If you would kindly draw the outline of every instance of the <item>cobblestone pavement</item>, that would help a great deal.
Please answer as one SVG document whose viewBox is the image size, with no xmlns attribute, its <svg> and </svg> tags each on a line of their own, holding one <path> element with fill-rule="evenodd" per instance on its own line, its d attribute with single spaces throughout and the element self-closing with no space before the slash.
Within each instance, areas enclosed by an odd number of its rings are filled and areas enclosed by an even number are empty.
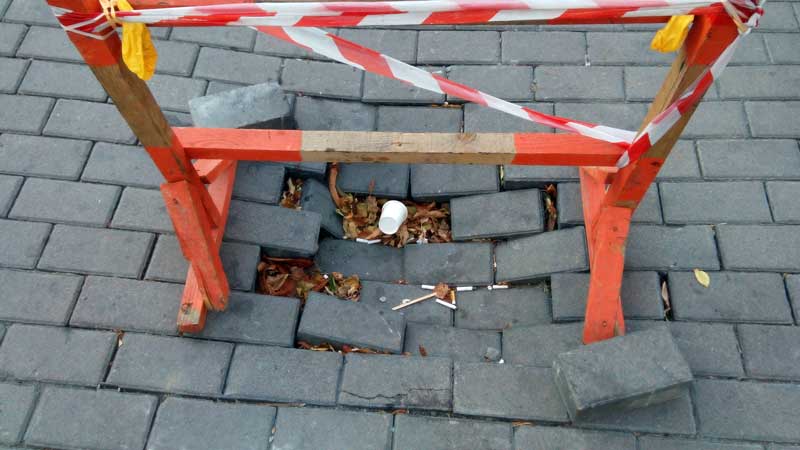
<svg viewBox="0 0 800 450">
<path fill-rule="evenodd" d="M 337 234 L 335 218 L 274 207 L 286 174 L 324 179 L 325 165 L 242 165 L 223 256 L 234 292 L 228 312 L 211 315 L 201 336 L 177 337 L 174 322 L 186 269 L 159 195 L 157 171 L 40 0 L 0 0 L 0 409 L 0 444 L 10 448 L 151 449 L 629 449 L 800 450 L 800 369 L 800 149 L 800 2 L 770 2 L 760 30 L 751 36 L 708 97 L 637 214 L 628 247 L 623 301 L 631 330 L 667 321 L 696 378 L 690 394 L 668 403 L 571 425 L 553 384 L 551 362 L 557 353 L 578 346 L 588 275 L 576 170 L 564 168 L 393 166 L 343 166 L 340 181 L 349 192 L 364 192 L 373 178 L 382 196 L 453 200 L 453 226 L 457 239 L 495 238 L 495 242 L 462 242 L 393 249 L 318 237 L 320 226 Z M 340 30 L 339 34 L 506 98 L 559 114 L 635 130 L 671 59 L 647 50 L 653 27 L 591 26 L 484 30 Z M 447 99 L 330 63 L 245 29 L 155 29 L 161 60 L 150 87 L 175 124 L 190 124 L 188 99 L 274 79 L 298 94 L 293 115 L 301 129 L 476 131 L 542 130 L 474 106 L 434 108 Z M 301 315 L 296 299 L 261 297 L 252 292 L 260 249 L 315 256 L 321 267 L 363 276 L 363 299 L 356 305 L 314 295 Z M 403 277 L 412 284 L 446 281 L 475 287 L 508 280 L 521 284 L 510 289 L 461 293 L 456 313 L 432 304 L 410 309 L 403 318 L 385 311 L 393 301 L 420 293 L 420 288 L 390 284 Z M 312 341 L 349 341 L 397 353 L 427 348 L 428 357 L 323 354 L 294 348 L 297 337 Z M 558 184 L 559 230 L 544 233 L 541 187 Z M 711 287 L 700 287 L 691 271 L 697 267 L 710 273 Z M 672 307 L 666 312 L 660 295 L 665 281 Z"/>
</svg>

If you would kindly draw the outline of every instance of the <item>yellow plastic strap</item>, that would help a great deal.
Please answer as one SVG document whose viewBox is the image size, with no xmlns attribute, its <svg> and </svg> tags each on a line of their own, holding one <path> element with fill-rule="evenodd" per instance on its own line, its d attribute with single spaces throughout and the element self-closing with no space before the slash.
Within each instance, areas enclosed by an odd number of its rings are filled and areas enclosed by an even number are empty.
<svg viewBox="0 0 800 450">
<path fill-rule="evenodd" d="M 673 52 L 679 50 L 688 34 L 689 29 L 694 17 L 693 15 L 683 15 L 681 16 L 673 16 L 665 26 L 656 33 L 651 43 L 651 49 L 665 53 Z"/>
<path fill-rule="evenodd" d="M 123 59 L 128 68 L 140 78 L 144 80 L 149 80 L 155 71 L 158 55 L 156 50 L 153 44 L 149 30 L 145 24 L 133 23 L 122 23 L 123 32 L 122 49 Z M 129 11 L 133 9 L 127 0 L 118 0 L 117 4 L 120 11 Z"/>
</svg>

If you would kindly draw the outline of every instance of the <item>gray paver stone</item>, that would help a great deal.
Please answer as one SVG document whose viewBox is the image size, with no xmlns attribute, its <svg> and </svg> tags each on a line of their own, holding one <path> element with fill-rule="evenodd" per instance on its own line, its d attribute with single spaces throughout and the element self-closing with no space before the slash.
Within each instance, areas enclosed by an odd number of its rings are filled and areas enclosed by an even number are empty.
<svg viewBox="0 0 800 450">
<path fill-rule="evenodd" d="M 170 36 L 172 40 L 195 42 L 204 46 L 231 48 L 239 49 L 248 51 L 253 49 L 256 31 L 241 27 L 217 27 L 213 28 L 207 27 L 181 27 L 174 29 Z M 227 68 L 232 71 L 240 68 Z M 223 63 L 228 63 L 231 61 L 226 61 Z"/>
<path fill-rule="evenodd" d="M 8 383 L 0 383 L 0 442 L 8 444 L 15 444 L 20 442 L 29 416 L 33 408 L 36 397 L 35 387 L 32 385 L 27 385 Z"/>
<path fill-rule="evenodd" d="M 24 180 L 22 177 L 12 176 L 0 175 L 0 217 L 5 217 L 8 213 L 22 185 Z"/>
<path fill-rule="evenodd" d="M 95 145 L 82 176 L 83 181 L 119 184 L 147 188 L 156 188 L 165 181 L 143 147 L 109 144 L 100 142 Z M 76 178 L 81 171 L 77 168 Z"/>
<path fill-rule="evenodd" d="M 418 33 L 417 63 L 426 64 L 453 64 L 464 63 L 477 64 L 498 62 L 500 58 L 500 33 L 493 31 L 441 31 L 425 30 Z"/>
<path fill-rule="evenodd" d="M 0 270 L 0 296 L 3 300 L 0 304 L 0 319 L 23 322 L 40 323 L 47 323 L 57 325 L 64 325 L 68 321 L 82 284 L 82 278 L 64 274 L 52 274 L 35 272 Z"/>
<path fill-rule="evenodd" d="M 557 200 L 558 222 L 560 227 L 564 227 L 572 225 L 580 225 L 584 224 L 583 207 L 580 185 L 579 183 L 559 183 L 557 187 Z M 662 223 L 662 218 L 661 205 L 659 201 L 658 188 L 654 183 L 649 188 L 645 196 L 639 206 L 634 213 L 631 222 L 634 223 L 651 223 L 658 224 Z"/>
<path fill-rule="evenodd" d="M 198 127 L 217 128 L 251 128 L 282 129 L 289 125 L 288 119 L 291 115 L 293 99 L 285 94 L 277 83 L 265 83 L 241 88 L 196 98 L 189 101 L 189 107 L 194 122 Z"/>
<path fill-rule="evenodd" d="M 759 137 L 792 138 L 800 134 L 800 126 L 792 118 L 796 116 L 800 110 L 800 101 L 785 101 L 744 102 L 753 137 Z"/>
<path fill-rule="evenodd" d="M 50 8 L 42 4 L 20 0 L 14 0 L 5 14 L 5 20 L 12 22 L 18 22 L 32 24 L 53 26 L 58 23 Z"/>
<path fill-rule="evenodd" d="M 172 41 L 160 40 L 154 40 L 153 42 L 157 51 L 160 56 L 156 69 L 157 73 L 164 73 L 183 76 L 190 76 L 195 64 L 200 47 L 196 44 Z"/>
<path fill-rule="evenodd" d="M 502 62 L 515 64 L 522 63 L 544 64 L 551 63 L 584 64 L 586 55 L 586 39 L 584 33 L 551 31 L 546 32 L 524 31 L 510 31 L 502 33 Z"/>
<path fill-rule="evenodd" d="M 227 308 L 221 312 L 209 312 L 205 328 L 197 335 L 204 338 L 249 343 L 290 347 L 294 344 L 295 330 L 299 314 L 300 303 L 298 299 L 285 297 L 276 297 L 257 294 L 236 292 L 231 294 Z"/>
<path fill-rule="evenodd" d="M 521 450 L 529 449 L 538 450 L 604 450 L 608 449 L 625 450 L 636 450 L 636 439 L 633 435 L 618 433 L 589 431 L 574 429 L 536 426 L 524 426 L 515 428 L 515 448 Z"/>
<path fill-rule="evenodd" d="M 327 182 L 327 168 L 328 164 L 325 162 L 284 162 L 279 164 L 285 168 L 288 175 L 295 177 L 306 178 L 313 178 L 323 182 Z"/>
<path fill-rule="evenodd" d="M 786 286 L 789 296 L 791 302 L 793 307 L 794 313 L 794 317 L 796 318 L 800 317 L 800 275 L 788 275 L 786 278 Z"/>
<path fill-rule="evenodd" d="M 552 367 L 553 362 L 559 354 L 579 348 L 583 345 L 582 341 L 583 323 L 571 323 L 569 324 L 546 324 L 530 326 L 515 327 L 503 330 L 502 343 L 504 363 L 548 368 Z"/>
<path fill-rule="evenodd" d="M 663 320 L 664 316 L 664 309 L 661 297 L 661 282 L 657 272 L 640 272 L 630 271 L 624 273 L 621 293 L 623 312 L 626 318 Z M 590 275 L 581 273 L 563 273 L 561 274 L 554 274 L 551 278 L 553 317 L 555 321 L 582 320 L 585 314 Z"/>
<path fill-rule="evenodd" d="M 684 322 L 670 322 L 669 325 L 675 342 L 689 364 L 693 374 L 697 376 L 712 376 L 743 377 L 744 373 L 739 347 L 732 325 Z"/>
<path fill-rule="evenodd" d="M 452 361 L 448 358 L 371 355 L 348 353 L 346 359 L 341 384 L 338 404 L 361 407 L 421 409 L 450 411 L 452 407 Z"/>
<path fill-rule="evenodd" d="M 423 448 L 430 450 L 458 450 L 468 448 L 476 450 L 512 450 L 511 440 L 512 430 L 511 425 L 506 423 L 447 418 L 437 418 L 407 415 L 396 416 L 393 449 L 398 450 L 413 450 Z"/>
<path fill-rule="evenodd" d="M 141 231 L 150 231 L 164 233 L 174 233 L 173 225 L 166 208 L 164 197 L 160 191 L 128 187 L 123 192 L 111 223 L 111 227 Z"/>
<path fill-rule="evenodd" d="M 431 104 L 444 103 L 445 99 L 444 94 L 419 88 L 398 80 L 370 73 L 365 73 L 362 101 L 367 103 L 398 104 Z M 420 67 L 439 76 L 444 76 L 445 70 L 443 67 Z"/>
<path fill-rule="evenodd" d="M 133 144 L 137 139 L 114 105 L 76 100 L 61 99 L 57 101 L 43 132 L 46 135 L 71 138 L 96 140 L 124 144 Z"/>
<path fill-rule="evenodd" d="M 604 125 L 629 130 L 633 130 L 638 129 L 646 114 L 647 110 L 647 105 L 640 103 L 588 103 L 584 102 L 576 103 L 559 103 L 555 103 L 555 115 L 572 119 L 584 121 L 592 123 L 600 122 Z"/>
<path fill-rule="evenodd" d="M 357 275 L 363 280 L 388 281 L 396 281 L 403 278 L 403 251 L 394 248 L 381 245 L 375 245 L 335 239 L 323 239 L 319 245 L 319 250 L 315 257 L 315 261 L 320 270 L 325 273 L 338 272 L 342 273 L 346 276 Z"/>
<path fill-rule="evenodd" d="M 303 210 L 311 211 L 320 214 L 321 218 L 321 228 L 336 238 L 342 239 L 344 235 L 342 216 L 337 213 L 337 208 L 333 201 L 328 187 L 315 179 L 306 179 L 303 183 L 300 204 Z"/>
<path fill-rule="evenodd" d="M 770 223 L 772 219 L 767 201 L 763 183 L 752 181 L 739 182 L 691 183 L 684 182 L 678 183 L 659 183 L 664 214 L 664 221 L 669 224 L 722 223 Z"/>
<path fill-rule="evenodd" d="M 507 165 L 502 167 L 504 172 L 503 181 L 503 188 L 507 190 L 514 189 L 523 189 L 535 187 L 541 188 L 552 183 L 562 181 L 577 181 L 579 177 L 577 168 L 565 166 L 534 166 L 512 165 Z"/>
<path fill-rule="evenodd" d="M 726 71 L 726 76 L 719 79 L 718 84 L 719 93 L 722 98 L 733 99 L 780 99 L 800 97 L 800 90 L 798 86 L 800 82 L 800 66 L 787 65 L 778 67 L 774 66 L 760 65 L 762 66 L 740 66 L 732 67 Z"/>
<path fill-rule="evenodd" d="M 320 228 L 321 216 L 314 212 L 294 210 L 282 207 L 234 200 L 230 206 L 229 217 L 225 236 L 230 240 L 256 244 L 264 247 L 267 252 L 271 252 L 271 256 L 289 256 L 308 257 L 316 253 L 318 249 L 317 241 Z"/>
<path fill-rule="evenodd" d="M 674 180 L 695 180 L 701 177 L 700 167 L 694 142 L 682 140 L 677 142 L 658 174 L 657 181 Z"/>
<path fill-rule="evenodd" d="M 617 430 L 623 431 L 683 435 L 693 435 L 697 432 L 691 397 L 688 393 L 676 399 L 662 403 L 632 410 L 610 412 L 601 416 L 585 420 L 578 423 L 578 427 Z"/>
<path fill-rule="evenodd" d="M 284 187 L 285 169 L 284 167 L 266 163 L 254 162 L 240 162 L 237 167 L 235 183 L 232 195 L 236 198 L 243 200 L 272 204 L 279 204 Z"/>
<path fill-rule="evenodd" d="M 800 202 L 796 194 L 800 191 L 800 182 L 766 182 L 766 188 L 775 222 L 781 223 L 800 224 Z"/>
<path fill-rule="evenodd" d="M 716 245 L 714 239 L 714 230 L 708 226 L 688 226 L 676 228 L 670 227 L 643 225 L 633 225 L 630 229 L 626 247 L 625 264 L 626 269 L 643 270 L 706 269 L 719 270 L 719 264 Z"/>
<path fill-rule="evenodd" d="M 284 63 L 281 79 L 283 89 L 295 91 L 309 95 L 314 95 L 344 99 L 359 100 L 361 96 L 362 72 L 355 68 L 343 64 L 293 59 L 287 59 Z"/>
<path fill-rule="evenodd" d="M 196 394 L 211 396 L 220 395 L 233 346 L 232 344 L 199 340 L 131 333 L 126 333 L 122 339 L 122 344 L 118 349 L 106 382 L 115 386 L 175 393 Z"/>
<path fill-rule="evenodd" d="M 406 308 L 396 311 L 391 311 L 391 308 L 399 304 L 404 299 L 414 299 L 430 293 L 431 291 L 415 286 L 374 281 L 362 281 L 359 302 L 377 309 L 381 310 L 386 314 L 401 315 L 409 322 L 449 326 L 453 324 L 452 311 L 439 305 L 433 301 L 428 301 L 416 304 L 412 307 Z"/>
<path fill-rule="evenodd" d="M 404 261 L 405 279 L 411 284 L 436 284 L 442 282 L 454 285 L 470 286 L 481 285 L 490 285 L 493 281 L 492 256 L 492 243 L 440 243 L 438 244 L 424 244 L 412 245 L 405 247 L 403 253 Z"/>
<path fill-rule="evenodd" d="M 83 63 L 82 57 L 62 29 L 57 28 L 33 26 L 29 30 L 16 53 L 16 57 L 50 59 Z M 16 25 L 16 29 L 4 24 L 0 28 L 10 35 L 11 39 L 8 44 L 4 43 L 6 54 L 10 56 L 24 33 L 26 26 Z"/>
<path fill-rule="evenodd" d="M 418 132 L 450 132 L 457 133 L 462 130 L 463 110 L 455 108 L 415 107 L 397 106 L 382 106 L 378 108 L 377 131 Z"/>
<path fill-rule="evenodd" d="M 87 141 L 81 141 L 34 136 L 16 135 L 7 133 L 0 136 L 0 172 L 29 176 L 41 176 L 52 178 L 75 180 L 79 177 L 90 151 L 91 143 Z"/>
<path fill-rule="evenodd" d="M 281 59 L 272 57 L 228 50 L 206 47 L 202 47 L 200 51 L 194 72 L 194 77 L 220 81 L 247 84 L 257 84 L 278 80 L 281 68 Z M 247 31 L 240 28 L 224 28 L 224 30 Z M 184 32 L 190 28 L 176 29 L 176 32 Z"/>
<path fill-rule="evenodd" d="M 391 434 L 392 416 L 384 413 L 360 412 L 313 408 L 279 408 L 272 448 L 276 450 L 332 450 L 336 449 L 363 450 L 384 449 L 388 448 Z"/>
<path fill-rule="evenodd" d="M 434 164 L 415 164 L 410 166 L 410 185 L 412 198 L 419 201 L 445 201 L 455 197 L 480 194 L 485 194 L 499 192 L 500 184 L 497 166 L 491 165 L 456 165 Z"/>
<path fill-rule="evenodd" d="M 23 186 L 8 217 L 24 220 L 60 222 L 78 225 L 101 226 L 107 225 L 110 220 L 121 191 L 119 187 L 47 179 L 29 178 Z"/>
<path fill-rule="evenodd" d="M 800 328 L 794 327 L 744 324 L 737 326 L 737 329 L 741 344 L 745 369 L 749 377 L 770 380 L 783 380 L 796 381 L 800 380 L 800 345 Z"/>
<path fill-rule="evenodd" d="M 408 196 L 409 184 L 409 164 L 345 163 L 340 165 L 337 180 L 337 187 L 344 192 L 365 195 L 369 194 L 379 197 L 398 199 L 404 199 Z"/>
<path fill-rule="evenodd" d="M 628 32 L 624 33 L 604 32 L 590 32 L 586 34 L 588 49 L 587 55 L 589 63 L 598 65 L 637 64 L 660 65 L 669 64 L 673 59 L 672 55 L 650 50 L 650 43 L 652 39 L 652 33 L 644 32 Z"/>
<path fill-rule="evenodd" d="M 547 66 L 541 65 L 536 67 L 534 76 L 535 80 L 536 99 L 545 101 L 556 100 L 620 100 L 624 99 L 623 76 L 622 67 L 579 67 Z"/>
<path fill-rule="evenodd" d="M 2 23 L 0 26 L 0 55 L 7 56 L 13 56 L 23 38 L 26 34 L 28 27 L 24 25 L 18 24 Z"/>
<path fill-rule="evenodd" d="M 339 353 L 321 352 L 265 346 L 237 345 L 231 364 L 225 389 L 225 396 L 231 398 L 283 402 L 301 402 L 319 405 L 334 405 L 336 401 L 336 392 L 340 369 L 342 365 L 342 357 Z"/>
<path fill-rule="evenodd" d="M 585 241 L 585 231 L 582 226 L 569 229 L 559 230 L 532 236 L 514 239 L 498 244 L 495 250 L 495 256 L 497 268 L 496 278 L 497 282 L 520 282 L 540 279 L 555 273 L 565 272 L 584 271 L 588 269 L 588 259 Z"/>
<path fill-rule="evenodd" d="M 749 225 L 730 225 L 724 224 L 717 227 L 717 239 L 723 268 L 735 270 L 758 270 L 782 272 L 795 272 L 800 271 L 800 226 L 784 225 L 769 226 Z"/>
<path fill-rule="evenodd" d="M 708 441 L 669 438 L 650 436 L 641 436 L 639 439 L 639 446 L 640 450 L 761 450 L 762 446 L 757 444 L 737 443 L 724 443 Z"/>
<path fill-rule="evenodd" d="M 417 32 L 409 30 L 391 30 L 369 29 L 341 29 L 339 37 L 367 47 L 401 61 L 412 64 L 416 61 Z"/>
<path fill-rule="evenodd" d="M 377 107 L 356 102 L 349 102 L 330 99 L 324 99 L 302 96 L 295 99 L 294 120 L 299 130 L 326 130 L 349 131 L 371 131 L 376 128 Z"/>
<path fill-rule="evenodd" d="M 736 101 L 707 101 L 701 103 L 684 131 L 683 136 L 687 138 L 707 137 L 716 138 L 745 137 L 748 136 L 747 118 L 740 102 Z"/>
<path fill-rule="evenodd" d="M 53 226 L 49 224 L 6 220 L 0 220 L 0 266 L 30 269 L 34 268 Z"/>
<path fill-rule="evenodd" d="M 314 344 L 327 343 L 338 346 L 365 347 L 375 350 L 396 353 L 402 352 L 405 333 L 405 321 L 403 316 L 392 311 L 388 312 L 360 302 L 354 302 L 318 293 L 312 291 L 307 299 L 297 332 L 297 339 Z"/>
<path fill-rule="evenodd" d="M 469 292 L 457 292 L 457 303 L 458 309 L 455 314 L 455 325 L 460 328 L 477 329 L 490 329 L 499 330 L 519 326 L 549 323 L 552 321 L 550 301 L 542 285 L 531 287 L 517 287 L 509 289 L 482 289 Z"/>
<path fill-rule="evenodd" d="M 422 356 L 449 357 L 455 361 L 470 362 L 477 362 L 496 361 L 500 359 L 501 337 L 499 333 L 494 331 L 460 329 L 454 327 L 419 324 L 407 324 L 404 351 L 413 354 L 418 354 Z M 424 349 L 425 355 L 421 355 Z"/>
<path fill-rule="evenodd" d="M 484 238 L 504 237 L 538 233 L 544 231 L 544 224 L 541 193 L 537 188 L 528 190 L 509 191 L 493 194 L 487 194 L 453 199 L 450 204 L 451 212 L 452 232 L 454 240 L 464 240 Z"/>
<path fill-rule="evenodd" d="M 448 79 L 463 84 L 508 101 L 533 101 L 533 69 L 528 66 L 506 66 L 502 65 L 492 66 L 459 66 L 448 67 Z M 454 95 L 448 95 L 448 102 L 460 102 L 465 100 Z"/>
<path fill-rule="evenodd" d="M 464 132 L 534 132 L 547 133 L 554 132 L 552 128 L 526 120 L 492 109 L 473 103 L 464 104 Z M 521 105 L 535 111 L 551 115 L 554 113 L 554 108 L 552 103 L 536 102 L 538 103 L 522 103 Z M 541 169 L 546 169 L 553 166 L 507 166 L 507 170 L 512 167 L 525 170 L 534 168 Z"/>
<path fill-rule="evenodd" d="M 106 100 L 107 94 L 90 70 L 88 66 L 38 60 L 33 60 L 22 83 L 19 87 L 20 94 L 58 97 L 97 101 L 102 102 Z"/>
<path fill-rule="evenodd" d="M 712 179 L 800 179 L 800 153 L 797 142 L 793 140 L 778 140 L 760 139 L 756 140 L 704 140 L 698 141 L 698 154 L 701 169 L 705 178 Z"/>
<path fill-rule="evenodd" d="M 17 132 L 27 134 L 39 134 L 44 126 L 54 102 L 51 98 L 15 95 L 4 95 L 0 94 L 0 131 L 7 132 Z"/>
<path fill-rule="evenodd" d="M 796 63 L 800 62 L 800 35 L 793 33 L 771 33 L 768 35 L 764 36 L 766 46 L 773 62 L 778 64 L 785 63 Z"/>
</svg>

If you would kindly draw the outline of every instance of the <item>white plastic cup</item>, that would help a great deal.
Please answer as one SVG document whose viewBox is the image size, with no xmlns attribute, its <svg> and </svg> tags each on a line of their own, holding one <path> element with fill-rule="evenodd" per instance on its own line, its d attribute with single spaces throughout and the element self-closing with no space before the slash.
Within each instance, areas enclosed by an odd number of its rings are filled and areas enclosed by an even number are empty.
<svg viewBox="0 0 800 450">
<path fill-rule="evenodd" d="M 401 201 L 391 200 L 386 202 L 383 206 L 378 226 L 382 233 L 389 235 L 392 235 L 396 233 L 407 218 L 408 212 L 407 208 Z"/>
</svg>

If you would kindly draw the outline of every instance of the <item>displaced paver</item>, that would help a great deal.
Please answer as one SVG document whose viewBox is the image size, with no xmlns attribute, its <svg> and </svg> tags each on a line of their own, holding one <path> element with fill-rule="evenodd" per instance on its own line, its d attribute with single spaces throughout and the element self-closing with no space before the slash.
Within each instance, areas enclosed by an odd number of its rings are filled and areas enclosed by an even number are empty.
<svg viewBox="0 0 800 450">
<path fill-rule="evenodd" d="M 500 359 L 501 351 L 501 338 L 500 333 L 494 331 L 461 329 L 447 326 L 441 326 L 418 324 L 407 324 L 404 347 L 404 351 L 415 355 L 439 357 L 448 357 L 455 361 L 472 362 L 492 362 Z"/>
<path fill-rule="evenodd" d="M 637 449 L 635 435 L 621 433 L 589 431 L 575 429 L 535 426 L 523 426 L 515 428 L 514 434 L 515 449 L 521 450 L 528 449 L 573 450 L 601 450 L 606 449 L 627 450 L 633 450 Z"/>
<path fill-rule="evenodd" d="M 451 214 L 451 227 L 454 240 L 465 240 L 504 237 L 539 233 L 544 231 L 544 223 L 541 194 L 538 189 L 532 189 L 472 196 L 453 199 L 450 204 Z"/>
<path fill-rule="evenodd" d="M 396 353 L 402 352 L 405 332 L 405 321 L 403 316 L 393 311 L 385 311 L 364 303 L 338 299 L 337 297 L 311 292 L 307 299 L 297 332 L 297 339 L 314 344 L 328 343 L 337 346 L 347 345 L 353 347 L 364 347 L 375 350 Z"/>
<path fill-rule="evenodd" d="M 410 183 L 411 197 L 419 201 L 445 201 L 455 197 L 498 192 L 500 188 L 499 176 L 497 166 L 491 165 L 455 165 L 433 164 L 412 164 L 410 170 Z"/>
<path fill-rule="evenodd" d="M 407 322 L 449 326 L 453 324 L 452 310 L 441 306 L 432 300 L 416 304 L 414 306 L 391 312 L 391 308 L 401 303 L 402 299 L 413 299 L 418 298 L 431 292 L 418 286 L 370 281 L 362 281 L 359 302 L 380 310 L 387 314 L 392 314 L 404 316 Z"/>
<path fill-rule="evenodd" d="M 442 282 L 454 285 L 468 286 L 489 285 L 493 284 L 492 253 L 492 243 L 443 243 L 437 244 L 408 245 L 403 249 L 404 271 L 406 281 L 413 284 L 436 284 Z"/>
<path fill-rule="evenodd" d="M 665 325 L 599 342 L 560 354 L 553 363 L 556 383 L 572 419 L 576 421 L 587 418 L 603 416 L 606 411 L 620 411 L 640 408 L 665 402 L 677 398 L 686 392 L 693 377 L 689 367 L 673 340 L 669 330 Z"/>
<path fill-rule="evenodd" d="M 7 220 L 0 220 L 0 266 L 27 269 L 34 268 L 41 254 L 53 226 L 49 224 Z"/>
<path fill-rule="evenodd" d="M 3 300 L 0 304 L 0 319 L 18 322 L 40 323 L 58 325 L 65 325 L 68 321 L 83 281 L 81 277 L 65 274 L 19 271 L 1 269 L 0 274 L 0 296 Z"/>
<path fill-rule="evenodd" d="M 222 312 L 209 312 L 205 328 L 197 335 L 200 337 L 228 341 L 289 347 L 294 344 L 295 330 L 299 315 L 300 301 L 294 298 L 269 296 L 249 293 L 235 292 L 230 295 L 228 307 Z"/>
<path fill-rule="evenodd" d="M 395 421 L 393 438 L 393 450 L 413 450 L 422 448 L 440 450 L 454 450 L 468 448 L 479 449 L 512 450 L 512 428 L 510 424 L 495 422 L 487 422 L 463 419 L 422 417 L 411 415 L 397 415 Z"/>
<path fill-rule="evenodd" d="M 350 193 L 397 199 L 407 198 L 409 186 L 409 164 L 385 164 L 349 163 L 340 165 L 337 180 L 337 185 L 340 190 Z"/>
<path fill-rule="evenodd" d="M 36 398 L 36 389 L 34 385 L 27 384 L 7 383 L 0 383 L 0 404 L 13 406 L 0 409 L 0 443 L 13 445 L 19 443 L 22 439 L 28 419 L 33 408 Z"/>
<path fill-rule="evenodd" d="M 351 450 L 367 450 L 388 448 L 391 433 L 392 415 L 384 413 L 358 412 L 311 408 L 279 408 L 275 426 L 275 432 L 272 442 L 272 448 L 276 450 L 288 449 L 299 450 L 310 450 L 344 448 Z"/>
<path fill-rule="evenodd" d="M 800 268 L 800 227 L 788 225 L 762 226 L 756 225 L 728 225 L 724 224 L 717 227 L 717 238 L 723 267 L 729 270 L 757 270 L 783 272 L 797 272 Z"/>
<path fill-rule="evenodd" d="M 318 248 L 317 240 L 320 228 L 321 216 L 314 212 L 294 210 L 277 206 L 235 200 L 231 202 L 225 237 L 231 240 L 261 245 L 271 256 L 284 257 L 309 257 L 316 253 Z"/>
<path fill-rule="evenodd" d="M 247 345 L 237 345 L 232 358 L 225 388 L 225 396 L 230 398 L 280 402 L 299 402 L 318 405 L 336 405 L 337 387 L 342 360 L 341 354 L 330 352 L 321 352 L 275 347 Z"/>
<path fill-rule="evenodd" d="M 327 273 L 336 272 L 342 273 L 346 276 L 357 275 L 363 280 L 396 281 L 403 278 L 403 251 L 398 249 L 381 245 L 375 245 L 335 239 L 323 239 L 319 245 L 319 250 L 316 254 L 315 261 L 320 270 Z"/>
<path fill-rule="evenodd" d="M 330 190 L 320 182 L 314 179 L 306 179 L 303 184 L 300 205 L 303 210 L 315 212 L 321 215 L 321 225 L 322 229 L 334 237 L 341 239 L 344 237 L 344 233 L 341 215 L 337 213 L 337 209 L 331 197 Z"/>
<path fill-rule="evenodd" d="M 266 163 L 254 162 L 239 162 L 237 166 L 235 183 L 232 195 L 238 199 L 269 204 L 279 204 L 284 186 L 285 171 L 284 167 Z"/>
<path fill-rule="evenodd" d="M 770 380 L 777 380 L 800 381 L 800 353 L 798 349 L 800 341 L 800 329 L 793 327 L 741 324 L 737 326 L 737 330 L 741 344 L 745 370 L 749 377 Z"/>
<path fill-rule="evenodd" d="M 226 91 L 212 95 L 194 98 L 188 102 L 194 124 L 199 127 L 212 128 L 249 128 L 282 129 L 288 126 L 292 110 L 293 98 L 285 94 L 276 83 L 265 83 Z"/>
<path fill-rule="evenodd" d="M 588 259 L 585 241 L 585 231 L 583 227 L 560 230 L 527 237 L 512 239 L 497 245 L 495 251 L 497 268 L 496 277 L 497 282 L 520 282 L 537 280 L 556 273 L 583 271 L 588 270 Z"/>
<path fill-rule="evenodd" d="M 623 275 L 621 294 L 624 315 L 627 318 L 660 320 L 664 318 L 664 312 L 663 301 L 661 297 L 661 281 L 657 272 L 626 271 Z M 566 273 L 552 275 L 551 281 L 553 320 L 560 321 L 580 320 L 584 318 L 589 287 L 590 274 Z"/>
<path fill-rule="evenodd" d="M 452 362 L 449 358 L 395 356 L 381 355 L 369 355 L 349 353 L 346 358 L 338 400 L 338 404 L 361 407 L 420 409 L 450 411 L 453 403 Z"/>
<path fill-rule="evenodd" d="M 455 325 L 460 328 L 497 330 L 520 326 L 550 323 L 552 319 L 550 301 L 542 285 L 532 287 L 519 287 L 508 289 L 481 289 L 469 292 L 457 292 L 457 298 L 458 309 L 455 313 Z"/>
</svg>

